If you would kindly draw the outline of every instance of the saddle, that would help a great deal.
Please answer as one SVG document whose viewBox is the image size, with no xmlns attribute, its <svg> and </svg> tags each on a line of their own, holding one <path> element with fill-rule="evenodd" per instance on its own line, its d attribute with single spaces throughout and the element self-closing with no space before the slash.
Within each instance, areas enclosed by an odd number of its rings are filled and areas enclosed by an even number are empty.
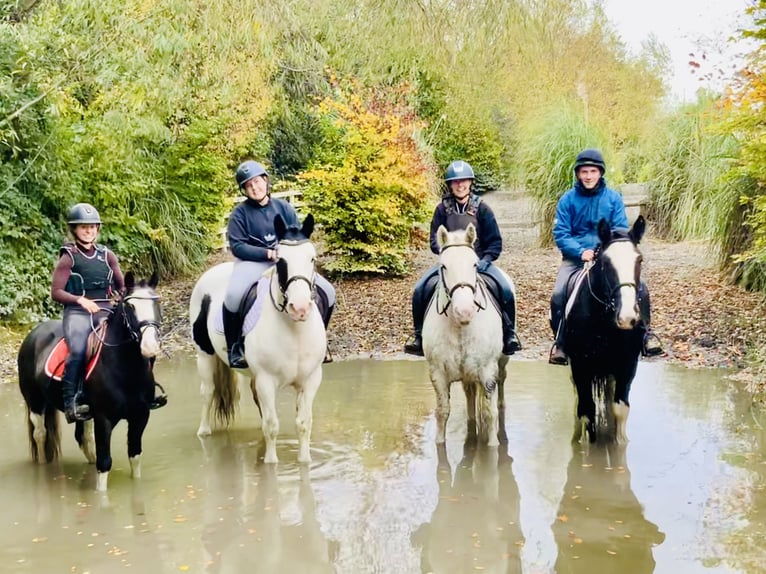
<svg viewBox="0 0 766 574">
<path fill-rule="evenodd" d="M 53 347 L 46 360 L 44 365 L 44 369 L 46 376 L 54 380 L 58 381 L 62 380 L 66 360 L 69 354 L 69 349 L 63 335 Z M 84 380 L 88 379 L 98 362 L 103 346 L 103 342 L 106 336 L 107 326 L 107 322 L 101 322 L 91 334 L 89 335 L 85 358 L 86 364 Z"/>
</svg>

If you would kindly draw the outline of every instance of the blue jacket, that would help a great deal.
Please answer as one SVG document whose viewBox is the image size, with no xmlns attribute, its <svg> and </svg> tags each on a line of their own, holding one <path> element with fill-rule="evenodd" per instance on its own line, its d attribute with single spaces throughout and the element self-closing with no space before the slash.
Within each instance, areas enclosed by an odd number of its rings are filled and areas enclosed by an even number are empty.
<svg viewBox="0 0 766 574">
<path fill-rule="evenodd" d="M 557 205 L 553 228 L 553 237 L 564 258 L 579 262 L 584 251 L 588 249 L 594 249 L 600 242 L 597 229 L 598 223 L 602 218 L 606 220 L 612 229 L 629 227 L 622 196 L 617 192 L 607 187 L 603 177 L 594 191 L 589 192 L 578 182 L 561 197 Z"/>
<path fill-rule="evenodd" d="M 237 205 L 232 212 L 229 219 L 227 230 L 230 247 L 233 255 L 240 260 L 255 261 L 268 261 L 267 252 L 277 246 L 277 241 L 274 226 L 274 220 L 277 214 L 281 215 L 287 227 L 300 225 L 294 208 L 287 202 L 281 199 L 271 198 L 264 207 L 252 200 L 248 199 Z"/>
</svg>

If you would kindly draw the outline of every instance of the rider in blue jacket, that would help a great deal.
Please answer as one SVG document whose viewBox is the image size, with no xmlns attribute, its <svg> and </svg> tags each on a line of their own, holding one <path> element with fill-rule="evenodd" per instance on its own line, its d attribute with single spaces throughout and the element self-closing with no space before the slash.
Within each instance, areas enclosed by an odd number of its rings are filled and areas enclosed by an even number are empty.
<svg viewBox="0 0 766 574">
<path fill-rule="evenodd" d="M 464 161 L 454 161 L 447 167 L 445 179 L 449 192 L 436 207 L 432 218 L 430 230 L 430 246 L 433 253 L 440 254 L 436 238 L 438 228 L 443 224 L 448 231 L 464 229 L 472 222 L 478 232 L 474 247 L 479 260 L 477 269 L 491 286 L 496 285 L 502 295 L 500 302 L 503 328 L 503 354 L 510 355 L 521 349 L 521 344 L 515 332 L 515 300 L 512 290 L 505 277 L 493 263 L 499 256 L 502 250 L 502 237 L 495 217 L 490 207 L 485 203 L 472 190 L 474 175 L 472 167 Z M 414 289 L 412 300 L 412 311 L 414 327 L 414 339 L 404 347 L 405 353 L 423 357 L 422 338 L 422 328 L 428 304 L 435 290 L 439 268 L 438 264 L 429 269 L 419 280 Z"/>
<path fill-rule="evenodd" d="M 240 163 L 236 171 L 236 181 L 246 199 L 235 207 L 229 218 L 227 230 L 231 251 L 235 258 L 235 263 L 225 296 L 223 310 L 223 324 L 230 366 L 234 368 L 248 368 L 244 355 L 244 339 L 242 335 L 244 316 L 241 306 L 246 293 L 268 268 L 274 265 L 278 258 L 278 243 L 273 222 L 277 215 L 281 216 L 287 227 L 300 226 L 296 211 L 287 201 L 271 197 L 267 170 L 260 163 L 250 160 Z M 335 289 L 322 275 L 315 274 L 314 281 L 328 303 L 323 319 L 327 328 L 335 302 Z"/>
<path fill-rule="evenodd" d="M 629 227 L 622 195 L 607 187 L 604 177 L 605 165 L 602 153 L 595 149 L 585 149 L 577 156 L 574 167 L 576 181 L 574 187 L 567 191 L 558 201 L 553 230 L 553 238 L 563 257 L 554 286 L 550 304 L 550 325 L 556 338 L 549 357 L 549 363 L 563 366 L 569 362 L 563 346 L 563 330 L 561 326 L 567 295 L 567 285 L 572 274 L 582 268 L 585 263 L 594 259 L 595 249 L 600 241 L 597 230 L 599 221 L 604 218 L 612 229 Z M 649 356 L 661 354 L 662 350 L 658 339 L 650 330 L 650 304 L 649 293 L 645 283 L 641 281 L 638 294 L 645 330 L 643 354 Z"/>
</svg>

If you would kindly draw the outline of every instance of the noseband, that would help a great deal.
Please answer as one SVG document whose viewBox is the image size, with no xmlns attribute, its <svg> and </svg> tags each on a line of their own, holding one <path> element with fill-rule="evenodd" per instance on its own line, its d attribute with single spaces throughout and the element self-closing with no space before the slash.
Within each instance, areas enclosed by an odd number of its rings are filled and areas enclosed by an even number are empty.
<svg viewBox="0 0 766 574">
<path fill-rule="evenodd" d="M 451 288 L 447 285 L 444 273 L 445 266 L 441 264 L 439 270 L 440 281 L 447 298 L 447 302 L 443 309 L 437 309 L 437 313 L 444 315 L 451 304 L 452 298 L 456 290 L 460 288 L 467 288 L 471 291 L 475 304 L 478 309 L 485 309 L 486 305 L 482 306 L 480 302 L 476 300 L 476 292 L 480 279 L 477 270 L 474 283 L 462 282 L 455 283 Z M 469 247 L 473 252 L 473 245 L 466 243 L 456 243 L 444 246 L 441 250 L 442 253 L 447 249 L 453 247 Z"/>
<path fill-rule="evenodd" d="M 160 340 L 161 328 L 161 316 L 158 307 L 159 295 L 147 295 L 143 296 L 135 295 L 128 295 L 123 300 L 123 305 L 128 304 L 132 299 L 141 300 L 149 300 L 154 302 L 155 310 L 155 319 L 137 321 L 134 329 L 126 313 L 123 314 L 125 324 L 134 342 L 140 343 L 144 333 L 149 328 L 154 328 L 157 333 L 157 339 Z"/>
</svg>

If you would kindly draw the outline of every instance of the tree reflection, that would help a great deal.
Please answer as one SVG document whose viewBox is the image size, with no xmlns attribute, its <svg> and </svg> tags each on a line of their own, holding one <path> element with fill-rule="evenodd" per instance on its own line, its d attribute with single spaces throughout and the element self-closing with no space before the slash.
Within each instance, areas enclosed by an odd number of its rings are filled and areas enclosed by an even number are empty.
<svg viewBox="0 0 766 574">
<path fill-rule="evenodd" d="M 462 460 L 456 467 L 453 476 L 444 444 L 437 445 L 438 456 L 437 479 L 439 487 L 439 500 L 430 522 L 421 526 L 412 536 L 413 544 L 421 547 L 421 572 L 458 573 L 477 571 L 521 573 L 520 554 L 524 541 L 519 522 L 520 501 L 518 487 L 512 472 L 512 460 L 503 441 L 499 447 L 477 446 L 475 432 L 470 432 L 465 442 Z"/>
<path fill-rule="evenodd" d="M 558 547 L 558 555 L 555 567 L 557 573 L 629 572 L 638 574 L 654 572 L 653 547 L 662 543 L 666 537 L 656 525 L 644 518 L 642 506 L 631 489 L 625 446 L 596 444 L 588 445 L 572 444 L 573 453 L 567 471 L 567 480 L 552 530 Z"/>
</svg>

